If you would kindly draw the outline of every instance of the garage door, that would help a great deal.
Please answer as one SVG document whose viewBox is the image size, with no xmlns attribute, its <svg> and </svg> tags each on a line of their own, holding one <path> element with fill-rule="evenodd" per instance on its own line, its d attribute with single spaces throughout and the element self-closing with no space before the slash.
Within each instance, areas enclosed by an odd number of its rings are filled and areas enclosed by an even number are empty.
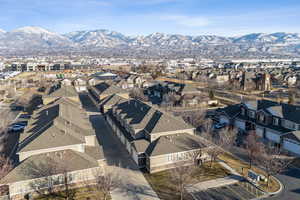
<svg viewBox="0 0 300 200">
<path fill-rule="evenodd" d="M 266 133 L 266 138 L 271 141 L 276 143 L 280 143 L 280 136 L 278 134 L 268 131 Z"/>
<path fill-rule="evenodd" d="M 260 137 L 263 137 L 263 131 L 264 133 L 263 128 L 260 128 L 256 127 L 256 135 Z"/>
<path fill-rule="evenodd" d="M 86 91 L 86 87 L 84 86 L 77 86 L 76 89 L 78 92 L 85 91 Z"/>
<path fill-rule="evenodd" d="M 235 123 L 235 127 L 242 130 L 245 130 L 245 122 L 243 121 L 236 120 Z"/>
<path fill-rule="evenodd" d="M 300 155 L 300 145 L 298 144 L 293 143 L 288 141 L 284 141 L 283 143 L 283 147 L 284 149 L 296 154 Z"/>
</svg>

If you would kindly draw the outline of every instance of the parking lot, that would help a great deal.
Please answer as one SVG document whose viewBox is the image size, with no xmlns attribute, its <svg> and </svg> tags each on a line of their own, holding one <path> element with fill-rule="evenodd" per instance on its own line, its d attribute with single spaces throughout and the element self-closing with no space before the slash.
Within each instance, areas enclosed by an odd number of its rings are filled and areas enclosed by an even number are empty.
<svg viewBox="0 0 300 200">
<path fill-rule="evenodd" d="M 197 200 L 249 200 L 257 197 L 253 194 L 249 192 L 243 187 L 239 184 L 232 184 L 234 185 L 230 185 L 217 188 L 213 188 L 203 191 L 198 192 L 193 194 L 194 199 Z"/>
</svg>

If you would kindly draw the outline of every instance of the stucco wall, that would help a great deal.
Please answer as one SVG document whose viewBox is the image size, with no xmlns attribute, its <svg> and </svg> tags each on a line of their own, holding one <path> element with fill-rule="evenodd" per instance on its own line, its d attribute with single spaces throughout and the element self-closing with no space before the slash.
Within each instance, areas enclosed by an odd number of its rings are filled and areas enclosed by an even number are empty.
<svg viewBox="0 0 300 200">
<path fill-rule="evenodd" d="M 85 136 L 85 139 L 86 145 L 91 146 L 95 146 L 96 144 L 96 136 L 94 135 L 90 136 Z"/>
<path fill-rule="evenodd" d="M 187 164 L 193 164 L 193 159 L 191 159 L 190 153 L 194 151 L 195 150 L 191 150 L 191 151 L 182 152 L 157 156 L 152 156 L 147 159 L 148 160 L 147 167 L 150 173 L 161 171 L 172 168 L 176 167 L 179 163 L 183 162 Z M 203 153 L 201 157 L 201 160 L 205 161 L 210 157 L 205 153 Z M 180 156 L 180 159 L 175 159 L 173 158 L 179 158 Z"/>
<path fill-rule="evenodd" d="M 47 187 L 53 187 L 53 181 L 62 180 L 63 180 L 64 176 L 65 175 L 54 175 L 56 176 L 44 177 L 45 178 L 32 179 L 24 181 L 17 182 L 9 184 L 9 190 L 11 199 L 21 199 L 20 197 L 25 195 L 29 193 L 35 192 L 36 185 L 37 186 L 39 186 L 42 182 L 45 187 L 39 187 L 40 190 L 45 189 L 47 189 Z M 96 176 L 103 174 L 103 168 L 99 167 L 95 167 L 97 168 L 91 168 L 82 170 L 74 171 L 68 173 L 68 177 L 71 177 L 72 180 L 68 180 L 70 184 L 74 184 L 91 180 L 95 179 L 95 175 Z M 63 182 L 59 183 L 61 184 L 57 184 L 54 186 L 60 186 Z"/>
</svg>

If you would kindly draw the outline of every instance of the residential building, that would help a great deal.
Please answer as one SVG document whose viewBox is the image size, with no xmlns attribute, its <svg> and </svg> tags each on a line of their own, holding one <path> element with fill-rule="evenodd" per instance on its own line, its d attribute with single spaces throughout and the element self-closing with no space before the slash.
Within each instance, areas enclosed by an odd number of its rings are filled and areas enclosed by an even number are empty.
<svg viewBox="0 0 300 200">
<path fill-rule="evenodd" d="M 99 144 L 94 131 L 90 123 L 84 110 L 81 109 L 79 104 L 67 98 L 61 98 L 46 105 L 34 112 L 24 132 L 20 136 L 17 153 L 19 160 L 19 164 L 0 181 L 0 186 L 7 186 L 8 190 L 8 195 L 10 199 L 24 199 L 25 196 L 33 194 L 38 189 L 46 189 L 49 187 L 59 187 L 63 182 L 65 174 L 61 174 L 57 172 L 53 174 L 40 173 L 47 171 L 47 161 L 56 162 L 59 168 L 60 164 L 66 168 L 64 169 L 68 174 L 68 181 L 72 186 L 77 187 L 95 179 L 96 171 L 104 172 L 102 170 L 104 161 L 104 157 L 102 148 Z M 53 171 L 55 169 L 48 169 Z"/>
<path fill-rule="evenodd" d="M 203 150 L 203 153 L 199 159 L 204 160 L 208 158 L 204 150 L 206 147 L 202 139 L 194 134 L 195 128 L 187 124 L 180 118 L 175 117 L 172 115 L 164 112 L 150 105 L 134 99 L 126 99 L 116 95 L 112 95 L 107 97 L 101 104 L 105 113 L 106 120 L 138 166 L 145 169 L 150 173 L 156 172 L 175 167 L 180 163 L 185 164 L 189 164 L 194 163 L 189 156 L 191 152 Z"/>
<path fill-rule="evenodd" d="M 270 144 L 276 146 L 285 150 L 293 154 L 300 155 L 300 142 L 299 138 L 300 122 L 300 106 L 266 100 L 260 100 L 254 101 L 244 102 L 240 104 L 234 105 L 229 106 L 222 109 L 218 109 L 217 113 L 219 114 L 220 122 L 224 122 L 230 124 L 243 131 L 255 131 L 257 135 Z"/>
<path fill-rule="evenodd" d="M 115 83 L 111 82 L 108 82 L 108 81 L 106 82 L 102 82 L 94 86 L 90 86 L 88 87 L 89 95 L 91 99 L 98 108 L 100 109 L 100 104 L 99 106 L 100 101 L 107 97 L 108 96 L 115 94 L 116 94 L 123 97 L 128 99 L 129 97 L 129 90 L 123 89 L 113 84 Z"/>
<path fill-rule="evenodd" d="M 45 105 L 53 101 L 62 97 L 68 98 L 74 101 L 79 103 L 80 101 L 79 96 L 76 90 L 73 85 L 64 85 L 60 83 L 57 83 L 46 89 L 45 95 L 43 95 L 43 102 Z M 66 78 L 65 80 L 67 80 Z"/>
<path fill-rule="evenodd" d="M 84 78 L 78 78 L 74 80 L 73 83 L 75 88 L 77 92 L 87 91 L 88 81 Z"/>
</svg>

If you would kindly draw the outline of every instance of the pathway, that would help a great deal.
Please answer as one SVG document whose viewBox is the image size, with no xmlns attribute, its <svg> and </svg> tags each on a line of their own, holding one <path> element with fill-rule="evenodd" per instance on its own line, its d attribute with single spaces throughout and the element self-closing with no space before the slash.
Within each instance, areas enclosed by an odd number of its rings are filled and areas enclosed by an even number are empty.
<svg viewBox="0 0 300 200">
<path fill-rule="evenodd" d="M 99 114 L 97 115 L 90 115 L 90 120 L 95 128 L 98 139 L 103 148 L 104 153 L 108 166 L 116 167 L 119 175 L 121 179 L 119 187 L 111 192 L 111 196 L 113 200 L 159 200 L 157 195 L 146 180 L 141 172 L 136 165 L 132 160 L 130 156 L 107 124 L 103 116 Z"/>
<path fill-rule="evenodd" d="M 202 182 L 192 185 L 191 185 L 186 188 L 188 192 L 193 193 L 205 190 L 212 188 L 223 187 L 221 186 L 231 185 L 243 180 L 243 177 L 238 174 L 235 170 L 222 161 L 218 161 L 219 164 L 226 169 L 232 174 L 229 176 L 212 180 Z"/>
</svg>

